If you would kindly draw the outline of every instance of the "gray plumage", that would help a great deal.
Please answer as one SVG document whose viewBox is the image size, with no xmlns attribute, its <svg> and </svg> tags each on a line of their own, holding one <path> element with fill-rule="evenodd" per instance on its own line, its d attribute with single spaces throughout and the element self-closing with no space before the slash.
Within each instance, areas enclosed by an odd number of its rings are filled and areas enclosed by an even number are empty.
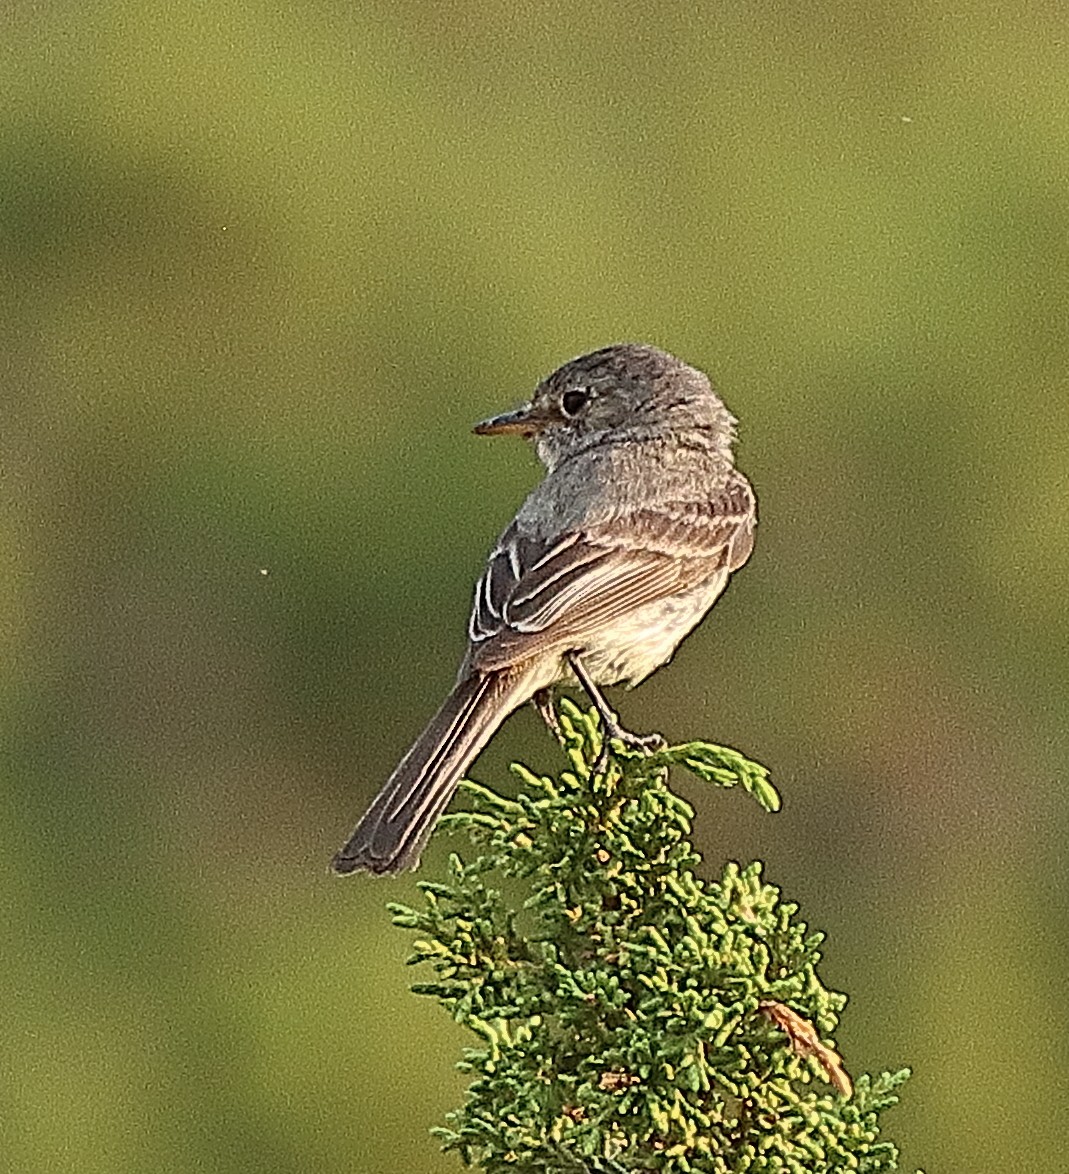
<svg viewBox="0 0 1069 1174">
<path fill-rule="evenodd" d="M 416 866 L 424 844 L 467 768 L 509 712 L 552 685 L 584 677 L 610 733 L 623 734 L 594 686 L 639 682 L 667 661 L 751 554 L 757 505 L 748 480 L 733 465 L 735 422 L 703 373 L 648 345 L 623 344 L 596 351 L 565 364 L 541 383 L 528 404 L 475 426 L 480 434 L 517 433 L 532 439 L 548 471 L 500 538 L 476 587 L 469 627 L 469 646 L 452 693 L 385 785 L 332 864 L 336 872 L 390 873 Z"/>
</svg>

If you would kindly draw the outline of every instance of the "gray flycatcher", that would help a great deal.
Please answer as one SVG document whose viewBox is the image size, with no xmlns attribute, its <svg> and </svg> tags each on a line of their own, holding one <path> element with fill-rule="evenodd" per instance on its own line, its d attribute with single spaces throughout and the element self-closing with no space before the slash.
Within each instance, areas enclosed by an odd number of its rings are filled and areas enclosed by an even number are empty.
<svg viewBox="0 0 1069 1174">
<path fill-rule="evenodd" d="M 476 587 L 467 648 L 454 689 L 380 791 L 332 864 L 334 872 L 389 874 L 416 867 L 430 833 L 469 766 L 508 714 L 530 699 L 552 721 L 549 691 L 555 684 L 578 681 L 598 708 L 605 736 L 648 747 L 651 741 L 625 733 L 597 687 L 603 684 L 637 684 L 670 659 L 683 639 L 693 630 L 752 552 L 757 502 L 747 478 L 734 467 L 735 421 L 703 373 L 651 345 L 614 345 L 571 360 L 540 383 L 527 405 L 475 425 L 478 435 L 513 433 L 532 439 L 547 472 L 499 540 Z"/>
</svg>

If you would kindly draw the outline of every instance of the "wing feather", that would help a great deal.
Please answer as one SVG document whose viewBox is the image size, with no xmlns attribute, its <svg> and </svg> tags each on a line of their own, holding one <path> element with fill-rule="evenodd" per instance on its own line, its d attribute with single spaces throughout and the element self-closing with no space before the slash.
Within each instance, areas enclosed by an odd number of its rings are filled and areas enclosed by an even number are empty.
<svg viewBox="0 0 1069 1174">
<path fill-rule="evenodd" d="M 725 572 L 735 571 L 746 561 L 752 548 L 756 506 L 749 485 L 741 476 L 730 480 L 716 500 L 633 511 L 613 523 L 587 527 L 541 539 L 522 533 L 514 522 L 501 538 L 476 589 L 470 625 L 472 644 L 466 665 L 488 672 L 549 651 L 581 650 L 591 636 L 646 605 L 690 589 Z"/>
</svg>

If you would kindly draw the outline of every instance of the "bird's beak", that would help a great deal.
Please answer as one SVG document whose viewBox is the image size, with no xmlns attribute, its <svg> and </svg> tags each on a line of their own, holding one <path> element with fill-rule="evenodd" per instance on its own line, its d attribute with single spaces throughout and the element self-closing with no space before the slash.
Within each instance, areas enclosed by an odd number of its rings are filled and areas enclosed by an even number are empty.
<svg viewBox="0 0 1069 1174">
<path fill-rule="evenodd" d="M 525 404 L 519 408 L 479 422 L 473 428 L 474 433 L 481 435 L 518 434 L 527 437 L 533 436 L 541 429 L 543 421 L 536 413 L 532 404 Z"/>
</svg>

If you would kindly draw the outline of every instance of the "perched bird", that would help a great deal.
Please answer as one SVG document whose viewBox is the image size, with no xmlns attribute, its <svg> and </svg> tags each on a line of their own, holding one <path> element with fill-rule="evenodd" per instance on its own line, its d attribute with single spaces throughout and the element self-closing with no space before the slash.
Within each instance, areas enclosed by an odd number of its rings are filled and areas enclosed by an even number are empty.
<svg viewBox="0 0 1069 1174">
<path fill-rule="evenodd" d="M 597 706 L 605 736 L 648 747 L 652 740 L 625 733 L 598 686 L 638 683 L 671 658 L 752 552 L 757 504 L 748 479 L 734 467 L 735 421 L 703 373 L 649 344 L 609 346 L 566 363 L 538 385 L 529 403 L 474 426 L 479 435 L 514 433 L 532 440 L 547 472 L 500 538 L 477 585 L 469 626 L 469 644 L 453 690 L 383 787 L 331 865 L 336 872 L 388 874 L 415 867 L 433 827 L 471 763 L 508 714 L 532 698 L 548 721 L 553 719 L 548 690 L 558 683 L 578 681 Z"/>
</svg>

